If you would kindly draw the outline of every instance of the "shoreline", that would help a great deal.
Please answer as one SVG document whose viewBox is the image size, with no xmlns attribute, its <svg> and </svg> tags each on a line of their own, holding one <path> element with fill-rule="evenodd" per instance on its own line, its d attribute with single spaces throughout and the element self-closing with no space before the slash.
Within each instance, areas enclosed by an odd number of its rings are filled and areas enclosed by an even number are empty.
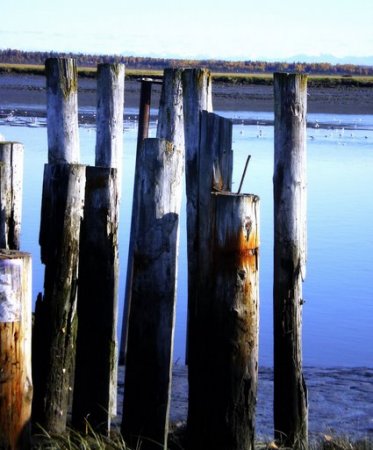
<svg viewBox="0 0 373 450">
<path fill-rule="evenodd" d="M 312 87 L 308 87 L 308 113 L 337 114 L 373 114 L 373 87 L 338 86 L 334 87 Z M 46 102 L 45 75 L 32 75 L 0 73 L 0 110 L 15 109 L 29 113 L 45 114 Z M 273 111 L 273 86 L 213 82 L 212 86 L 214 111 L 236 111 L 269 112 Z M 79 110 L 96 110 L 96 79 L 84 78 L 79 78 L 78 87 L 78 94 Z M 133 80 L 125 80 L 125 113 L 128 108 L 138 110 L 140 90 L 140 83 Z M 156 84 L 152 87 L 152 108 L 158 109 L 161 86 Z"/>
<path fill-rule="evenodd" d="M 304 367 L 304 375 L 308 391 L 309 409 L 309 431 L 310 439 L 320 438 L 326 434 L 337 436 L 346 436 L 351 440 L 366 439 L 373 440 L 373 368 L 353 367 L 339 368 L 328 368 Z M 260 440 L 273 439 L 273 369 L 261 367 L 259 371 L 256 422 L 256 438 Z M 187 376 L 187 366 L 175 364 L 173 370 L 170 418 L 171 425 L 177 428 L 186 424 L 188 387 Z M 113 423 L 120 426 L 123 403 L 124 379 L 124 367 L 120 365 L 118 373 L 118 415 Z"/>
</svg>

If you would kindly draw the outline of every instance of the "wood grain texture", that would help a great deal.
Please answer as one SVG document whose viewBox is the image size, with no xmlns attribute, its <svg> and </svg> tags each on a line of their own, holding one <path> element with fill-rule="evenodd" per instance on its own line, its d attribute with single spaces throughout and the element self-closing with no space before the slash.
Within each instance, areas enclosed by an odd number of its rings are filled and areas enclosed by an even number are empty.
<svg viewBox="0 0 373 450">
<path fill-rule="evenodd" d="M 138 205 L 134 244 L 134 267 L 132 289 L 132 300 L 129 321 L 122 431 L 129 445 L 135 445 L 141 440 L 143 449 L 167 448 L 168 421 L 170 398 L 172 358 L 175 312 L 178 243 L 179 239 L 179 216 L 181 201 L 181 193 L 183 153 L 168 141 L 156 139 L 146 139 L 143 143 L 138 175 L 135 186 L 135 193 Z"/>
<path fill-rule="evenodd" d="M 186 155 L 185 160 L 186 191 L 187 205 L 187 244 L 188 266 L 188 323 L 189 321 L 189 311 L 194 308 L 198 275 L 198 184 L 199 162 L 201 119 L 201 112 L 204 110 L 212 112 L 212 79 L 210 71 L 206 69 L 185 69 L 183 72 L 183 98 L 185 141 L 185 151 Z M 188 362 L 188 342 L 189 338 L 187 336 L 187 350 L 186 359 Z M 187 324 L 187 331 L 189 327 Z"/>
<path fill-rule="evenodd" d="M 117 169 L 100 167 L 87 167 L 84 215 L 81 228 L 80 239 L 78 307 L 78 325 L 76 363 L 72 420 L 75 428 L 85 430 L 87 420 L 93 429 L 107 435 L 110 431 L 111 417 L 116 407 L 117 373 L 117 343 L 118 263 L 118 204 Z"/>
<path fill-rule="evenodd" d="M 73 58 L 48 58 L 45 63 L 46 77 L 47 101 L 47 123 L 48 145 L 48 163 L 78 163 L 80 157 L 78 123 L 78 103 L 77 99 L 78 87 L 78 82 L 76 62 Z"/>
<path fill-rule="evenodd" d="M 35 308 L 35 318 L 33 348 L 33 371 L 35 383 L 35 393 L 33 407 L 33 422 L 41 424 L 47 431 L 59 433 L 65 431 L 69 399 L 71 395 L 76 345 L 77 310 L 77 293 L 80 226 L 83 215 L 85 180 L 85 165 L 54 164 L 46 164 L 44 173 L 40 235 L 41 257 L 45 267 L 44 296 L 39 295 Z"/>
<path fill-rule="evenodd" d="M 17 142 L 1 142 L 0 145 L 0 234 L 0 248 L 18 250 L 20 249 L 21 224 L 22 218 L 23 168 L 23 159 L 24 149 L 22 144 Z"/>
<path fill-rule="evenodd" d="M 258 363 L 259 301 L 259 197 L 251 195 L 239 195 L 228 193 L 212 193 L 212 212 L 209 217 L 209 241 L 206 245 L 206 251 L 200 256 L 204 258 L 204 268 L 200 275 L 198 285 L 199 300 L 197 304 L 190 336 L 193 345 L 189 363 L 188 448 L 196 450 L 210 448 L 221 450 L 250 450 L 254 448 L 256 399 L 257 395 Z"/>
<path fill-rule="evenodd" d="M 125 68 L 123 64 L 99 64 L 97 67 L 97 105 L 96 128 L 97 132 L 96 137 L 95 164 L 97 166 L 118 168 L 118 185 L 121 186 L 123 146 L 123 126 L 124 92 Z"/>
<path fill-rule="evenodd" d="M 308 412 L 307 391 L 302 371 L 302 283 L 305 277 L 306 247 L 306 123 L 307 101 L 307 79 L 306 75 L 288 74 L 274 74 L 275 120 L 274 197 L 274 285 L 273 289 L 274 313 L 274 419 L 275 437 L 284 445 L 301 449 L 308 447 Z"/>
<path fill-rule="evenodd" d="M 30 447 L 30 425 L 33 388 L 32 384 L 31 361 L 31 316 L 32 294 L 31 255 L 17 251 L 1 250 L 0 255 L 0 385 L 0 449 L 22 450 Z"/>
</svg>

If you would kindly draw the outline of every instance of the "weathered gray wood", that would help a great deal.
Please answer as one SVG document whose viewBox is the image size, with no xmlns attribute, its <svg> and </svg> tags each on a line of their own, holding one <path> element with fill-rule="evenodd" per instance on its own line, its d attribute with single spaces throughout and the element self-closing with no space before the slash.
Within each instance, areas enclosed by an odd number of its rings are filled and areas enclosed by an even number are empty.
<svg viewBox="0 0 373 450">
<path fill-rule="evenodd" d="M 0 449 L 24 450 L 30 447 L 30 426 L 32 399 L 31 346 L 31 316 L 32 292 L 31 255 L 17 251 L 1 250 L 0 255 L 0 390 Z"/>
<path fill-rule="evenodd" d="M 259 253 L 259 198 L 253 195 L 222 193 L 211 193 L 212 213 L 209 217 L 208 230 L 210 239 L 205 253 L 200 255 L 200 262 L 204 264 L 205 269 L 199 275 L 198 287 L 199 299 L 190 333 L 191 343 L 195 340 L 199 342 L 198 352 L 190 352 L 189 364 L 188 448 L 195 450 L 210 448 L 217 450 L 250 450 L 254 448 L 255 413 L 257 389 L 258 365 L 259 287 L 258 257 Z"/>
<path fill-rule="evenodd" d="M 121 181 L 121 172 L 123 145 L 123 116 L 124 94 L 124 86 L 125 68 L 123 64 L 99 64 L 97 67 L 97 108 L 96 127 L 97 131 L 96 140 L 96 151 L 95 166 L 112 167 L 118 169 L 118 180 Z"/>
<path fill-rule="evenodd" d="M 122 322 L 122 328 L 119 355 L 119 364 L 124 364 L 126 357 L 128 334 L 128 324 L 130 308 L 133 276 L 133 264 L 134 234 L 136 217 L 133 212 L 137 210 L 135 195 L 133 196 L 130 233 L 128 253 L 125 292 L 123 317 Z M 154 80 L 147 78 L 141 80 L 141 86 L 139 112 L 138 134 L 136 152 L 135 175 L 135 181 L 137 177 L 140 154 L 142 147 L 142 143 L 144 139 L 148 138 L 150 114 L 151 100 L 152 84 Z"/>
<path fill-rule="evenodd" d="M 118 263 L 118 204 L 117 169 L 100 167 L 86 167 L 86 185 L 84 215 L 81 228 L 80 241 L 78 306 L 78 327 L 74 395 L 72 416 L 74 429 L 86 430 L 86 420 L 97 431 L 108 435 L 110 430 L 112 403 L 116 389 L 117 341 L 116 335 L 117 327 Z"/>
<path fill-rule="evenodd" d="M 275 437 L 284 445 L 300 449 L 307 448 L 308 418 L 307 391 L 302 372 L 302 282 L 305 276 L 306 242 L 306 120 L 307 98 L 307 77 L 301 74 L 274 74 L 275 120 L 274 200 L 274 379 L 274 419 Z"/>
<path fill-rule="evenodd" d="M 199 158 L 200 132 L 201 110 L 212 111 L 212 79 L 210 71 L 206 69 L 186 69 L 183 73 L 183 92 L 184 100 L 183 104 L 184 114 L 185 142 L 186 161 L 185 165 L 187 208 L 187 244 L 188 266 L 188 324 L 190 312 L 194 307 L 198 273 L 198 219 L 197 215 L 198 205 L 198 180 Z M 187 351 L 186 360 L 188 360 L 188 350 L 189 346 L 187 337 Z"/>
<path fill-rule="evenodd" d="M 158 115 L 157 138 L 166 139 L 178 148 L 183 154 L 185 153 L 184 134 L 183 102 L 182 79 L 183 69 L 164 69 L 163 83 Z M 134 197 L 128 260 L 125 302 L 125 312 L 123 317 L 121 351 L 120 362 L 124 362 L 125 358 L 128 327 L 127 327 L 131 301 L 131 289 L 133 274 L 133 255 L 134 249 L 133 238 L 134 240 L 132 229 L 136 228 L 133 221 L 135 217 L 134 212 L 137 208 L 135 195 Z M 136 162 L 136 166 L 135 181 L 138 176 L 138 165 Z M 147 89 L 144 94 L 143 102 L 147 97 Z M 144 139 L 140 139 L 140 129 L 139 129 L 139 143 Z M 146 82 L 148 90 L 150 88 L 149 82 Z M 142 147 L 138 147 L 138 155 Z"/>
<path fill-rule="evenodd" d="M 182 83 L 183 69 L 165 69 L 164 72 L 162 89 L 159 107 L 157 131 L 157 138 L 165 139 L 172 143 L 175 147 L 184 153 L 185 149 L 184 129 L 183 102 L 183 90 Z"/>
<path fill-rule="evenodd" d="M 22 216 L 22 195 L 23 173 L 23 144 L 15 142 L 2 142 L 0 145 L 0 162 L 2 166 L 0 176 L 0 248 L 18 250 L 20 249 L 21 220 Z"/>
<path fill-rule="evenodd" d="M 33 347 L 33 368 L 35 392 L 33 407 L 33 423 L 39 423 L 48 431 L 59 433 L 65 431 L 69 396 L 71 392 L 76 342 L 76 330 L 77 320 L 76 309 L 79 249 L 80 223 L 83 216 L 85 177 L 85 166 L 79 165 L 58 164 L 54 165 L 46 164 L 44 172 L 40 235 L 41 259 L 45 266 L 44 297 L 40 295 L 36 304 Z"/>
<path fill-rule="evenodd" d="M 156 139 L 146 139 L 140 152 L 139 171 L 135 186 L 135 193 L 138 205 L 134 244 L 134 268 L 132 290 L 132 298 L 129 321 L 122 431 L 129 444 L 135 446 L 139 439 L 143 441 L 141 449 L 166 448 L 167 442 L 170 395 L 176 288 L 178 242 L 179 236 L 179 215 L 181 200 L 181 193 L 183 154 L 168 141 Z"/>
<path fill-rule="evenodd" d="M 48 163 L 79 163 L 79 148 L 78 117 L 78 104 L 77 100 L 78 84 L 76 61 L 71 58 L 49 58 L 45 61 L 47 93 L 47 123 L 48 145 Z"/>
</svg>

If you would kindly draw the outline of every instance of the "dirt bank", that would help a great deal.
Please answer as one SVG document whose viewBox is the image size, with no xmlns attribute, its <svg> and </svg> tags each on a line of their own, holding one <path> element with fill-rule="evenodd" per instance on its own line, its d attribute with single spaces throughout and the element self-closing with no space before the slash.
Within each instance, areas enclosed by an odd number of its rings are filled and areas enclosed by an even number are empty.
<svg viewBox="0 0 373 450">
<path fill-rule="evenodd" d="M 309 87 L 308 92 L 308 109 L 309 113 L 362 114 L 373 114 L 373 88 L 343 87 L 321 88 Z M 18 109 L 25 110 L 31 109 L 45 114 L 45 76 L 0 73 L 0 110 Z M 273 111 L 273 94 L 271 86 L 213 83 L 213 102 L 215 111 Z M 81 78 L 79 82 L 79 108 L 94 108 L 96 104 L 96 79 Z M 140 83 L 128 79 L 125 86 L 125 110 L 131 108 L 138 108 Z M 152 103 L 154 108 L 158 107 L 160 87 L 155 85 L 153 89 L 153 99 Z"/>
</svg>

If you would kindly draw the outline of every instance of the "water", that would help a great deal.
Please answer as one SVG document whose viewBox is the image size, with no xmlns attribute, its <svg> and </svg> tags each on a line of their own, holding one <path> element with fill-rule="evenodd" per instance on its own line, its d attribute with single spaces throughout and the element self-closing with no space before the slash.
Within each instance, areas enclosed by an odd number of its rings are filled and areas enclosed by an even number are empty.
<svg viewBox="0 0 373 450">
<path fill-rule="evenodd" d="M 309 118 L 311 126 L 308 130 L 308 250 L 307 277 L 304 284 L 304 297 L 306 301 L 303 312 L 304 364 L 315 366 L 373 366 L 373 196 L 373 116 L 348 116 L 314 115 Z M 261 199 L 260 298 L 260 365 L 272 366 L 272 285 L 273 213 L 272 186 L 273 164 L 273 126 L 263 126 L 273 120 L 273 116 L 259 113 L 225 113 L 235 119 L 233 134 L 234 161 L 233 190 L 237 189 L 247 155 L 252 155 L 242 192 L 256 193 Z M 43 288 L 43 274 L 38 243 L 43 167 L 47 159 L 46 128 L 36 126 L 28 120 L 11 123 L 4 120 L 0 124 L 0 132 L 8 140 L 21 141 L 25 147 L 25 159 L 22 250 L 31 252 L 33 257 L 33 299 Z M 137 132 L 137 123 L 127 119 L 124 131 L 123 173 L 120 233 L 120 276 L 119 319 L 121 324 L 126 271 Z M 185 348 L 187 271 L 186 263 L 185 198 L 181 215 L 181 232 L 176 331 L 174 359 L 184 362 Z M 94 163 L 95 131 L 92 126 L 80 127 L 81 162 L 87 164 Z M 156 123 L 152 123 L 150 133 L 154 136 Z"/>
</svg>

